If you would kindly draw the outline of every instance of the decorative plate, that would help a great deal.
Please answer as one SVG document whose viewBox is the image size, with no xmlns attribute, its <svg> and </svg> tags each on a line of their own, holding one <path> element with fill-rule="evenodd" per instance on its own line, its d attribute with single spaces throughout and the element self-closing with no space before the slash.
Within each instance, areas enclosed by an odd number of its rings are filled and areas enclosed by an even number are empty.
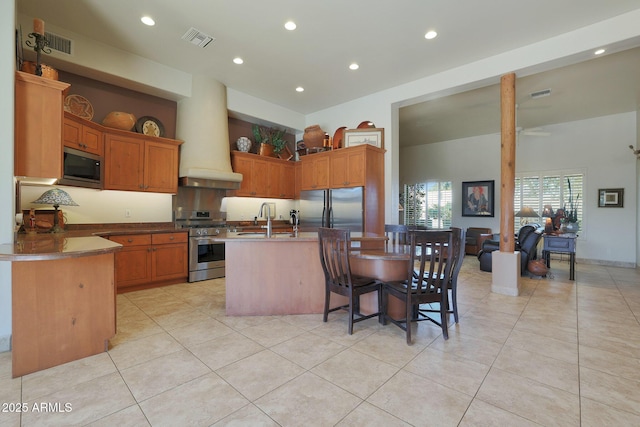
<svg viewBox="0 0 640 427">
<path fill-rule="evenodd" d="M 339 127 L 335 132 L 332 141 L 333 147 L 331 148 L 336 149 L 344 147 L 344 142 L 343 142 L 345 126 L 341 127 Z"/>
<path fill-rule="evenodd" d="M 148 136 L 163 137 L 165 133 L 164 125 L 156 118 L 149 116 L 143 116 L 136 121 L 135 128 L 136 132 L 141 133 Z"/>
<path fill-rule="evenodd" d="M 94 114 L 94 110 L 91 103 L 85 98 L 79 95 L 73 94 L 66 97 L 64 101 L 64 110 L 70 113 L 85 119 L 90 120 L 92 119 Z"/>
</svg>

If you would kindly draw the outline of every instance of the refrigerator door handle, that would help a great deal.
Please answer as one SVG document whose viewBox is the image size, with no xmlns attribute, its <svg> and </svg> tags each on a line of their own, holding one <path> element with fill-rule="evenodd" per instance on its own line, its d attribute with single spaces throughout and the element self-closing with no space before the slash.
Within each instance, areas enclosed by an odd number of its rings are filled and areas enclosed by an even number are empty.
<svg viewBox="0 0 640 427">
<path fill-rule="evenodd" d="M 331 206 L 329 209 L 329 228 L 333 228 L 334 226 L 333 208 Z"/>
<path fill-rule="evenodd" d="M 326 207 L 323 207 L 322 214 L 322 220 L 321 225 L 322 227 L 326 227 L 327 226 L 326 215 Z"/>
</svg>

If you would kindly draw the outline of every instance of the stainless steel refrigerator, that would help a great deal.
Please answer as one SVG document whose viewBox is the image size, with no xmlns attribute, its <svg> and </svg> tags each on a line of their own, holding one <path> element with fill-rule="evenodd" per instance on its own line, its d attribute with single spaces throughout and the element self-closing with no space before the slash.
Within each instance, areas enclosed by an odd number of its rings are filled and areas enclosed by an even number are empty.
<svg viewBox="0 0 640 427">
<path fill-rule="evenodd" d="M 341 228 L 349 229 L 354 232 L 363 232 L 363 226 L 364 209 L 363 192 L 363 187 L 354 187 L 350 188 L 327 190 L 313 190 L 301 191 L 299 208 L 300 228 L 303 231 L 315 231 L 318 227 Z"/>
</svg>

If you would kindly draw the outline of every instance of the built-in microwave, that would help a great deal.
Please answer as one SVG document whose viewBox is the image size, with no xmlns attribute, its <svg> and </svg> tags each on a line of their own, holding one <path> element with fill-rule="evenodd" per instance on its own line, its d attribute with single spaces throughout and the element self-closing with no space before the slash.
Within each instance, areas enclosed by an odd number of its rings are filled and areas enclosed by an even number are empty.
<svg viewBox="0 0 640 427">
<path fill-rule="evenodd" d="M 103 160 L 100 156 L 67 147 L 64 147 L 63 158 L 63 178 L 58 181 L 59 184 L 72 186 L 94 188 L 102 189 L 103 184 Z"/>
</svg>

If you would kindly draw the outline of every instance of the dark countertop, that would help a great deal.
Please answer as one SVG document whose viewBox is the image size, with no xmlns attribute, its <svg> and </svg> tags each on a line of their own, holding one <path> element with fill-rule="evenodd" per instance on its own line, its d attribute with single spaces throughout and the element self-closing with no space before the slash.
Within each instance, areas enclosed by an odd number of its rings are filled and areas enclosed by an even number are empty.
<svg viewBox="0 0 640 427">
<path fill-rule="evenodd" d="M 186 233 L 189 231 L 182 229 L 176 229 L 172 223 L 153 223 L 119 224 L 109 224 L 67 225 L 64 233 L 57 234 L 43 233 L 36 233 L 17 234 L 14 244 L 0 244 L 0 261 L 19 261 L 48 260 L 69 257 L 78 257 L 113 252 L 121 249 L 121 245 L 108 240 L 108 236 L 117 235 L 167 233 L 182 232 Z"/>
</svg>

